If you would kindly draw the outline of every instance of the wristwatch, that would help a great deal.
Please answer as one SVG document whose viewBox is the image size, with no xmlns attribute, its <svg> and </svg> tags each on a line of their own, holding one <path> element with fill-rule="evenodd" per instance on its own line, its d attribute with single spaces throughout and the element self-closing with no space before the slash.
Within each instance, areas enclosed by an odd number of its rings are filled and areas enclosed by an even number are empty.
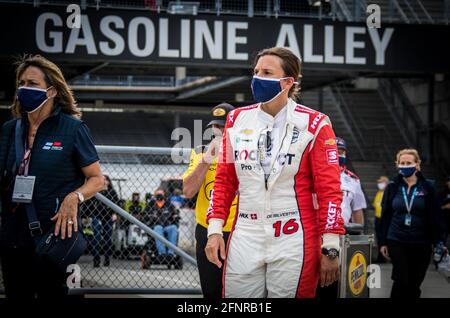
<svg viewBox="0 0 450 318">
<path fill-rule="evenodd" d="M 322 254 L 326 256 L 332 260 L 333 260 L 338 257 L 339 257 L 339 251 L 337 249 L 333 248 L 328 249 L 326 248 L 322 248 Z"/>
<path fill-rule="evenodd" d="M 81 204 L 82 203 L 85 201 L 84 196 L 81 192 L 74 191 L 76 192 L 73 192 L 77 195 L 79 203 Z"/>
</svg>

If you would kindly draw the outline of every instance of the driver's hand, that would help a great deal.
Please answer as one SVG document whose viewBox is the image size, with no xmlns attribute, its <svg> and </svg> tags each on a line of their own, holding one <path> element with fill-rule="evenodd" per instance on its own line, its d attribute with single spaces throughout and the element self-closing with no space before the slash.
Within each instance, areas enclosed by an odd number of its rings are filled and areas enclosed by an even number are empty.
<svg viewBox="0 0 450 318">
<path fill-rule="evenodd" d="M 209 236 L 207 244 L 205 248 L 205 252 L 208 259 L 211 263 L 215 264 L 218 268 L 222 268 L 222 263 L 219 258 L 219 252 L 220 254 L 220 258 L 225 261 L 226 256 L 225 249 L 225 245 L 224 240 L 222 235 L 218 234 L 213 234 Z"/>
<path fill-rule="evenodd" d="M 320 285 L 321 287 L 325 287 L 330 285 L 339 279 L 339 259 L 337 256 L 335 259 L 331 259 L 327 256 L 325 255 L 321 255 L 320 272 Z"/>
</svg>

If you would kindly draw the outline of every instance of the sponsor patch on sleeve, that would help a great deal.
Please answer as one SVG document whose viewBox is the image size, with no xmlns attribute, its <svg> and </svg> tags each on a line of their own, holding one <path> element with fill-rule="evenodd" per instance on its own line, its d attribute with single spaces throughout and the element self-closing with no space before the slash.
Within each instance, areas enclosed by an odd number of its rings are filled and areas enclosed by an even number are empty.
<svg viewBox="0 0 450 318">
<path fill-rule="evenodd" d="M 325 141 L 325 145 L 328 146 L 332 146 L 336 145 L 336 140 L 332 138 L 329 138 L 329 139 Z"/>
<path fill-rule="evenodd" d="M 328 164 L 333 165 L 338 164 L 339 161 L 338 156 L 337 149 L 328 149 L 326 152 L 327 160 Z"/>
</svg>

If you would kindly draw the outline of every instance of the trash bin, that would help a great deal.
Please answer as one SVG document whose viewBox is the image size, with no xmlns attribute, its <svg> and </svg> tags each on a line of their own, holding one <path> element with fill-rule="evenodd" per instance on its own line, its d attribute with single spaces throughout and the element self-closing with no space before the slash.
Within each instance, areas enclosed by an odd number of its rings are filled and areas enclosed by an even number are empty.
<svg viewBox="0 0 450 318">
<path fill-rule="evenodd" d="M 346 227 L 347 233 L 345 236 L 341 236 L 340 278 L 339 283 L 339 298 L 369 298 L 370 295 L 367 283 L 368 273 L 368 268 L 371 263 L 372 246 L 374 241 L 374 235 L 362 235 L 363 226 L 358 224 L 350 224 Z"/>
</svg>

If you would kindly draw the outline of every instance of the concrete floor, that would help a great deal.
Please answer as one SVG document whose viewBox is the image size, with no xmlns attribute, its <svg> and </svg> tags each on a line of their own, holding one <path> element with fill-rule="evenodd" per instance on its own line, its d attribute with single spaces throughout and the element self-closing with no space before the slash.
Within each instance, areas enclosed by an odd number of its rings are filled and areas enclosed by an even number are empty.
<svg viewBox="0 0 450 318">
<path fill-rule="evenodd" d="M 435 270 L 434 266 L 430 265 L 424 281 L 421 288 L 422 292 L 421 298 L 450 298 L 450 283 L 448 279 L 441 273 Z M 370 298 L 389 298 L 392 284 L 391 276 L 392 268 L 392 264 L 380 264 L 381 270 L 381 288 L 372 288 L 370 291 Z"/>
<path fill-rule="evenodd" d="M 422 286 L 422 298 L 450 298 L 450 273 L 443 275 L 442 273 L 435 270 L 434 266 L 430 265 L 426 276 Z M 389 297 L 392 284 L 391 276 L 392 266 L 391 264 L 379 264 L 381 271 L 381 281 L 380 288 L 372 288 L 370 291 L 370 298 L 387 298 Z M 199 298 L 203 296 L 199 295 L 187 295 L 183 294 L 177 295 L 170 295 L 154 294 L 150 295 L 136 294 L 97 294 L 95 295 L 92 294 L 84 296 L 87 298 L 161 298 Z M 0 298 L 4 298 L 4 295 L 0 294 Z M 109 275 L 101 275 L 104 277 Z M 114 286 L 110 286 L 110 288 L 114 288 Z M 144 277 L 148 279 L 151 277 Z M 108 281 L 104 279 L 103 282 Z"/>
</svg>

